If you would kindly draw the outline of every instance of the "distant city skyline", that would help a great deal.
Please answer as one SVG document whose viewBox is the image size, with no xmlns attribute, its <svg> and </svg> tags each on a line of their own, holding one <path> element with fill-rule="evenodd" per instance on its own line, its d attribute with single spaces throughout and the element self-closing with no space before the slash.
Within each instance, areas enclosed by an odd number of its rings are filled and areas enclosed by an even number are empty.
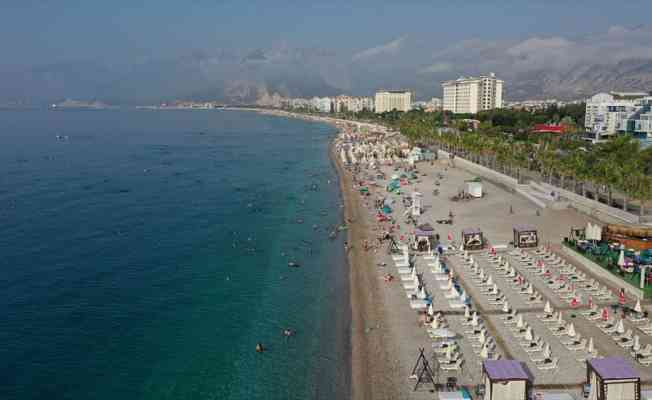
<svg viewBox="0 0 652 400">
<path fill-rule="evenodd" d="M 123 0 L 107 3 L 62 1 L 57 3 L 8 0 L 0 16 L 0 36 L 3 40 L 3 57 L 0 63 L 0 103 L 33 99 L 50 102 L 68 98 L 114 102 L 143 103 L 176 98 L 221 99 L 235 100 L 256 98 L 262 90 L 290 97 L 346 94 L 371 96 L 379 88 L 412 88 L 419 100 L 441 95 L 441 81 L 465 75 L 480 75 L 493 71 L 511 84 L 505 87 L 506 100 L 529 98 L 578 98 L 602 90 L 626 90 L 652 82 L 652 27 L 646 25 L 652 5 L 645 1 L 614 2 L 504 1 L 497 3 L 471 1 L 461 4 L 441 1 L 389 3 L 362 1 L 352 5 L 345 1 L 292 3 L 255 1 L 244 3 L 232 1 L 183 3 L 144 1 L 137 4 Z M 617 74 L 616 79 L 603 79 L 607 74 Z M 626 69 L 634 61 L 639 68 Z"/>
</svg>

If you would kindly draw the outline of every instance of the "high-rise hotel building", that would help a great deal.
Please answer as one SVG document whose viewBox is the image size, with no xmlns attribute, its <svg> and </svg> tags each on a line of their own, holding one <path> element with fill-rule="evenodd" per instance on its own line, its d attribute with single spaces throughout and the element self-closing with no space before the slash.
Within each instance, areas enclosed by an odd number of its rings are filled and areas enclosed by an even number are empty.
<svg viewBox="0 0 652 400">
<path fill-rule="evenodd" d="M 496 108 L 502 108 L 503 100 L 503 81 L 496 78 L 494 72 L 487 76 L 460 78 L 456 80 L 446 81 L 442 83 L 443 93 L 443 110 L 455 113 L 469 113 L 474 114 L 480 111 L 489 110 Z"/>
<path fill-rule="evenodd" d="M 412 104 L 413 96 L 412 92 L 403 90 L 397 91 L 380 90 L 375 93 L 375 113 L 382 113 L 395 110 L 406 112 L 410 110 Z"/>
</svg>

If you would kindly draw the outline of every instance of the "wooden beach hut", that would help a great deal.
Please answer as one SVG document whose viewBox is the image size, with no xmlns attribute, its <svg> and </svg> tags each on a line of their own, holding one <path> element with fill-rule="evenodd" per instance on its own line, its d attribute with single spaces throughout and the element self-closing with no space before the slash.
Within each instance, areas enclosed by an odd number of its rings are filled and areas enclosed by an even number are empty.
<svg viewBox="0 0 652 400">
<path fill-rule="evenodd" d="M 529 225 L 513 225 L 514 247 L 521 248 L 531 248 L 539 246 L 538 232 L 534 226 Z"/>
<path fill-rule="evenodd" d="M 595 358 L 587 361 L 587 383 L 590 385 L 589 400 L 639 400 L 641 397 L 640 380 L 640 376 L 627 361 L 620 357 L 608 357 L 604 358 Z"/>
<path fill-rule="evenodd" d="M 483 363 L 483 379 L 485 387 L 485 391 L 484 400 L 527 400 L 530 389 L 533 383 L 533 379 L 532 375 L 524 364 L 516 360 L 502 360 L 485 360 Z"/>
<path fill-rule="evenodd" d="M 464 250 L 481 250 L 484 245 L 483 232 L 478 228 L 469 228 L 462 230 L 462 237 Z"/>
</svg>

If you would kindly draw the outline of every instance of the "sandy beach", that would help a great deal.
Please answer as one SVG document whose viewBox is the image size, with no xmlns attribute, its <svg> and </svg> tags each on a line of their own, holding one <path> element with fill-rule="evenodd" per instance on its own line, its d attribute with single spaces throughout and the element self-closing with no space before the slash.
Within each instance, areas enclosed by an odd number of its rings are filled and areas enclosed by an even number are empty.
<svg viewBox="0 0 652 400">
<path fill-rule="evenodd" d="M 490 246 L 510 248 L 514 225 L 527 224 L 537 228 L 540 241 L 556 257 L 605 289 L 616 293 L 618 288 L 568 259 L 560 250 L 560 243 L 573 227 L 583 227 L 588 222 L 600 222 L 571 208 L 559 210 L 538 208 L 529 200 L 503 185 L 486 179 L 482 180 L 483 198 L 455 202 L 451 200 L 475 175 L 452 164 L 448 159 L 416 163 L 416 179 L 411 179 L 402 189 L 404 196 L 386 192 L 387 179 L 373 179 L 373 175 L 380 173 L 387 177 L 397 173 L 394 165 L 350 165 L 338 151 L 346 135 L 358 130 L 346 121 L 281 113 L 287 117 L 296 117 L 335 124 L 341 130 L 331 149 L 331 156 L 338 171 L 344 204 L 344 217 L 348 227 L 348 259 L 350 268 L 351 356 L 351 399 L 428 399 L 437 398 L 432 384 L 423 384 L 416 390 L 412 372 L 421 347 L 431 358 L 434 342 L 424 324 L 425 313 L 412 308 L 388 250 L 388 243 L 377 241 L 381 233 L 391 229 L 393 237 L 406 243 L 415 227 L 404 221 L 408 211 L 403 201 L 415 190 L 422 194 L 422 212 L 417 223 L 430 223 L 446 244 L 448 236 L 459 244 L 463 228 L 479 228 Z M 586 379 L 585 352 L 567 351 L 567 337 L 556 334 L 539 320 L 546 301 L 563 316 L 584 339 L 591 337 L 600 356 L 620 356 L 630 361 L 641 374 L 642 383 L 648 388 L 652 382 L 652 371 L 635 363 L 628 350 L 618 345 L 610 336 L 597 329 L 596 323 L 581 316 L 580 311 L 586 311 L 585 304 L 576 309 L 551 288 L 542 277 L 521 261 L 525 257 L 535 256 L 533 252 L 516 254 L 500 253 L 530 285 L 541 301 L 533 303 L 523 297 L 523 290 L 501 276 L 487 257 L 487 251 L 474 252 L 476 265 L 496 277 L 495 286 L 508 299 L 512 309 L 520 313 L 539 338 L 548 344 L 558 363 L 557 368 L 540 370 L 532 355 L 521 346 L 522 336 L 514 336 L 511 327 L 505 324 L 501 307 L 487 300 L 485 287 L 479 285 L 467 259 L 460 253 L 450 252 L 443 260 L 467 295 L 473 299 L 474 309 L 495 345 L 494 356 L 523 361 L 534 374 L 534 391 L 571 393 L 578 396 Z M 481 381 L 481 358 L 472 339 L 465 333 L 469 328 L 462 309 L 453 307 L 447 294 L 423 253 L 413 252 L 414 266 L 437 314 L 443 316 L 449 329 L 460 334 L 458 341 L 464 364 L 459 372 L 439 371 L 433 358 L 436 383 L 444 384 L 450 376 L 471 392 Z M 375 201 L 382 197 L 392 204 L 394 224 L 378 221 Z M 446 218 L 454 214 L 453 225 L 441 225 L 434 222 Z M 652 336 L 641 335 L 641 345 L 652 344 Z M 595 301 L 600 307 L 614 304 L 616 300 Z M 361 185 L 369 189 L 369 194 L 359 192 Z M 643 309 L 650 310 L 649 302 L 643 302 Z M 636 330 L 636 326 L 628 323 L 626 328 Z M 366 126 L 365 133 L 375 127 Z"/>
</svg>

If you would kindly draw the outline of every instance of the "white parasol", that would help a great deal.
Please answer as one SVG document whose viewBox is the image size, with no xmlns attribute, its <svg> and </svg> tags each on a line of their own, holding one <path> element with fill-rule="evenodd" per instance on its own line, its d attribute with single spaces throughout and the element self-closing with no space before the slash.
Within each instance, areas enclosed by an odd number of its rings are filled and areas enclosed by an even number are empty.
<svg viewBox="0 0 652 400">
<path fill-rule="evenodd" d="M 489 356 L 489 352 L 488 345 L 485 343 L 482 348 L 480 354 L 480 358 L 483 359 L 487 359 Z"/>
<path fill-rule="evenodd" d="M 589 340 L 588 345 L 588 349 L 587 349 L 589 353 L 595 352 L 594 351 L 594 343 L 593 338 L 592 336 Z"/>
<path fill-rule="evenodd" d="M 470 308 L 468 305 L 465 305 L 465 309 L 464 314 L 465 319 L 469 319 L 471 317 Z"/>
<path fill-rule="evenodd" d="M 472 319 L 471 324 L 473 327 L 477 327 L 479 324 L 478 316 L 477 312 L 474 312 L 473 315 Z"/>
<path fill-rule="evenodd" d="M 498 293 L 499 289 L 497 284 L 495 282 L 493 285 L 493 291 L 494 293 Z"/>
<path fill-rule="evenodd" d="M 431 327 L 431 329 L 435 330 L 439 329 L 440 325 L 439 319 L 438 318 L 434 318 L 430 325 Z"/>
<path fill-rule="evenodd" d="M 426 299 L 427 297 L 427 295 L 425 291 L 424 287 L 421 287 L 420 292 L 419 290 L 418 298 L 421 299 Z"/>
<path fill-rule="evenodd" d="M 544 307 L 544 312 L 547 314 L 552 314 L 553 312 L 552 306 L 551 305 L 549 301 L 546 301 L 546 303 Z"/>
<path fill-rule="evenodd" d="M 531 342 L 533 339 L 533 331 L 531 327 L 528 327 L 525 334 L 525 340 L 529 342 Z"/>
<path fill-rule="evenodd" d="M 573 337 L 576 335 L 576 334 L 573 322 L 572 324 L 571 322 L 567 332 L 568 336 Z"/>
<path fill-rule="evenodd" d="M 517 323 L 517 327 L 518 329 L 522 329 L 524 327 L 524 323 L 522 315 L 519 315 L 518 318 Z"/>
<path fill-rule="evenodd" d="M 544 346 L 543 354 L 543 358 L 545 359 L 549 359 L 551 356 L 551 349 L 549 344 L 547 342 L 545 348 Z"/>
<path fill-rule="evenodd" d="M 640 350 L 640 339 L 639 335 L 635 335 L 633 341 L 633 351 L 637 351 Z"/>
<path fill-rule="evenodd" d="M 635 305 L 634 310 L 637 313 L 642 313 L 642 309 L 640 299 L 637 299 L 637 301 Z"/>
<path fill-rule="evenodd" d="M 620 267 L 624 267 L 625 265 L 625 260 L 624 251 L 625 250 L 621 249 L 618 260 L 617 265 Z"/>
<path fill-rule="evenodd" d="M 509 304 L 506 300 L 503 305 L 502 310 L 503 312 L 508 313 L 510 311 L 509 306 Z"/>
<path fill-rule="evenodd" d="M 481 344 L 485 344 L 487 340 L 486 331 L 485 329 L 482 329 L 480 332 L 478 339 Z"/>
<path fill-rule="evenodd" d="M 623 319 L 620 319 L 616 328 L 616 332 L 621 335 L 625 333 L 625 329 Z"/>
<path fill-rule="evenodd" d="M 490 275 L 486 283 L 489 286 L 493 285 L 493 279 L 491 275 Z"/>
<path fill-rule="evenodd" d="M 563 316 L 561 311 L 559 311 L 557 320 L 558 324 L 562 325 L 564 321 L 563 320 Z"/>
<path fill-rule="evenodd" d="M 434 314 L 434 310 L 432 304 L 429 304 L 428 309 L 427 311 L 428 315 L 432 317 Z"/>
<path fill-rule="evenodd" d="M 533 295 L 534 293 L 534 288 L 532 284 L 530 283 L 529 282 L 527 292 L 529 295 Z"/>
</svg>

